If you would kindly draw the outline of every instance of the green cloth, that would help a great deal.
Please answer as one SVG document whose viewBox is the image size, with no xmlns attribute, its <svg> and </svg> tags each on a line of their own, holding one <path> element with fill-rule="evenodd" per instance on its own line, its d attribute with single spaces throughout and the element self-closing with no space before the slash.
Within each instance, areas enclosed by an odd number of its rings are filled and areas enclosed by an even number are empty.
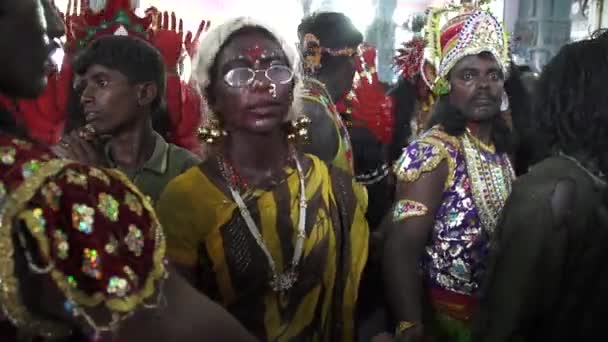
<svg viewBox="0 0 608 342">
<path fill-rule="evenodd" d="M 202 162 L 196 155 L 185 149 L 167 142 L 162 136 L 155 132 L 155 147 L 151 157 L 140 169 L 134 172 L 128 172 L 117 167 L 111 156 L 110 143 L 106 144 L 105 149 L 105 156 L 108 163 L 112 168 L 116 168 L 127 175 L 132 182 L 139 188 L 139 190 L 150 198 L 152 203 L 155 204 L 167 184 L 174 178 L 178 176 L 190 168 Z"/>
<path fill-rule="evenodd" d="M 445 341 L 454 342 L 468 342 L 472 341 L 472 333 L 470 323 L 454 319 L 444 314 L 436 313 L 434 317 L 429 334 L 430 335 L 428 340 L 434 342 L 441 342 Z"/>
</svg>

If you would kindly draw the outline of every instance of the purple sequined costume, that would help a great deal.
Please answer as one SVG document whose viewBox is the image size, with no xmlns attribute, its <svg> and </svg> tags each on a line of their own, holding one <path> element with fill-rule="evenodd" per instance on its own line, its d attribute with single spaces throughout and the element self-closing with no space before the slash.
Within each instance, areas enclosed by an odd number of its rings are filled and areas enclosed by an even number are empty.
<svg viewBox="0 0 608 342">
<path fill-rule="evenodd" d="M 422 262 L 426 280 L 430 286 L 466 295 L 474 294 L 478 289 L 484 270 L 483 261 L 488 252 L 490 237 L 488 230 L 483 228 L 474 198 L 466 161 L 459 139 L 449 135 L 438 128 L 433 128 L 406 148 L 394 170 L 402 182 L 415 182 L 423 173 L 432 171 L 445 159 L 450 170 L 445 185 L 442 203 L 438 209 L 430 243 L 426 248 Z M 501 155 L 484 151 L 484 158 L 500 162 Z"/>
</svg>

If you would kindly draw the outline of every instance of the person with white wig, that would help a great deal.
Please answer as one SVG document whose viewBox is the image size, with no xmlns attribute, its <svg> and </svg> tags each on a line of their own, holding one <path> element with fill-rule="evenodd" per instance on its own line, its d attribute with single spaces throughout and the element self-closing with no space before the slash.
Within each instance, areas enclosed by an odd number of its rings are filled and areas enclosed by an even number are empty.
<svg viewBox="0 0 608 342">
<path fill-rule="evenodd" d="M 299 58 L 295 48 L 268 26 L 252 19 L 243 17 L 230 20 L 208 33 L 202 42 L 194 62 L 194 77 L 212 112 L 208 122 L 201 130 L 201 135 L 208 147 L 208 159 L 171 181 L 157 204 L 158 216 L 167 234 L 167 252 L 171 261 L 195 287 L 220 303 L 261 341 L 354 341 L 354 313 L 360 277 L 367 259 L 368 227 L 364 216 L 367 204 L 365 192 L 346 172 L 329 167 L 315 156 L 302 153 L 300 143 L 306 140 L 307 124 L 298 104 L 301 79 Z"/>
</svg>

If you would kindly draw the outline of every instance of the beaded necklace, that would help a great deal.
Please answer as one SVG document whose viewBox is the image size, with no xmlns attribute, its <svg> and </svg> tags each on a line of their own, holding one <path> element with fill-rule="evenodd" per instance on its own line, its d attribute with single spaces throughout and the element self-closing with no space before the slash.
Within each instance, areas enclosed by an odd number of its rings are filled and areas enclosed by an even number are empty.
<svg viewBox="0 0 608 342">
<path fill-rule="evenodd" d="M 499 217 L 512 188 L 512 183 L 515 178 L 515 174 L 508 156 L 505 154 L 497 156 L 497 159 L 490 158 L 483 153 L 482 150 L 495 154 L 494 148 L 490 146 L 485 145 L 477 139 L 468 131 L 460 137 L 464 153 L 464 157 L 471 185 L 473 199 L 478 211 L 482 226 L 490 233 L 494 231 Z"/>
<path fill-rule="evenodd" d="M 218 155 L 218 162 L 222 176 L 228 184 L 228 187 L 233 198 L 239 208 L 241 214 L 251 234 L 255 239 L 257 244 L 263 252 L 267 260 L 272 273 L 272 277 L 269 284 L 273 291 L 282 293 L 292 288 L 298 278 L 297 268 L 303 253 L 304 241 L 306 237 L 305 229 L 306 225 L 307 202 L 304 175 L 301 165 L 294 150 L 291 154 L 291 156 L 295 163 L 300 185 L 299 214 L 299 220 L 297 232 L 297 237 L 293 256 L 289 269 L 281 273 L 278 272 L 276 264 L 265 243 L 259 229 L 245 203 L 238 189 L 243 184 L 247 185 L 241 176 L 232 174 L 237 171 L 220 155 Z"/>
</svg>

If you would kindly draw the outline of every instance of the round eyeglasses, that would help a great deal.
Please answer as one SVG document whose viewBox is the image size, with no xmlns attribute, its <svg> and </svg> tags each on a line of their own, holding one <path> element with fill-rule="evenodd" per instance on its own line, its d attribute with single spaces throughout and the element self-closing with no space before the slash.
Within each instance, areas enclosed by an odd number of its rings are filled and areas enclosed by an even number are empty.
<svg viewBox="0 0 608 342">
<path fill-rule="evenodd" d="M 294 73 L 292 69 L 283 65 L 275 65 L 265 69 L 261 69 L 255 70 L 251 68 L 243 67 L 233 68 L 224 75 L 224 80 L 229 86 L 237 88 L 246 87 L 252 85 L 258 73 L 263 72 L 268 80 L 276 84 L 287 84 L 293 79 Z"/>
</svg>

